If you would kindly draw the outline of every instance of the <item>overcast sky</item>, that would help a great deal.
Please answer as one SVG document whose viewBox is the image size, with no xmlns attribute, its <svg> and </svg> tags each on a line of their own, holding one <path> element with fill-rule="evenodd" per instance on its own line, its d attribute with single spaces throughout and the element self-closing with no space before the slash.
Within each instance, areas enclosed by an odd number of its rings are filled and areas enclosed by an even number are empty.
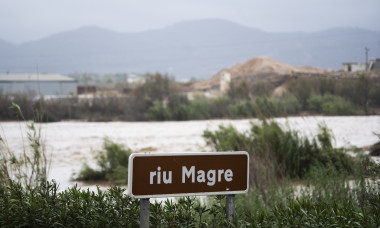
<svg viewBox="0 0 380 228">
<path fill-rule="evenodd" d="M 132 32 L 162 28 L 184 20 L 211 18 L 219 18 L 233 21 L 251 27 L 271 32 L 292 32 L 296 31 L 313 32 L 335 27 L 358 27 L 380 31 L 380 0 L 132 0 L 5 0 L 0 0 L 0 39 L 16 43 L 38 39 L 52 34 L 85 26 L 98 26 L 120 32 Z"/>
</svg>

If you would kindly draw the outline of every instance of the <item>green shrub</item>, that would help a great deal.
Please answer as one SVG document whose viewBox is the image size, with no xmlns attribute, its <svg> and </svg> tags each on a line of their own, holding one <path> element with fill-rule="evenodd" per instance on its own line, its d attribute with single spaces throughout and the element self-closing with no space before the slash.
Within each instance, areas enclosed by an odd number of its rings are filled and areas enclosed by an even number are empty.
<svg viewBox="0 0 380 228">
<path fill-rule="evenodd" d="M 322 110 L 322 105 L 324 102 L 324 97 L 319 95 L 317 95 L 312 97 L 308 100 L 307 104 L 308 102 L 308 109 L 312 111 L 319 112 L 323 111 Z"/>
<path fill-rule="evenodd" d="M 230 117 L 229 106 L 231 102 L 230 99 L 226 96 L 225 96 L 209 100 L 209 112 L 211 117 L 216 118 Z"/>
<path fill-rule="evenodd" d="M 190 102 L 191 110 L 192 110 L 191 113 L 192 113 L 191 118 L 194 119 L 208 119 L 212 116 L 210 116 L 209 107 L 209 101 L 206 99 L 197 99 Z"/>
<path fill-rule="evenodd" d="M 150 204 L 150 226 L 155 227 L 306 227 L 378 227 L 380 223 L 380 201 L 379 186 L 372 186 L 360 181 L 350 188 L 340 179 L 325 178 L 320 182 L 315 184 L 308 194 L 300 194 L 296 196 L 293 188 L 288 186 L 284 188 L 278 186 L 266 192 L 268 200 L 264 201 L 261 195 L 254 188 L 246 194 L 237 195 L 235 202 L 235 219 L 231 222 L 226 220 L 224 196 L 209 197 L 204 204 L 194 197 L 183 197 Z M 45 182 L 40 188 L 27 192 L 20 184 L 12 183 L 7 190 L 0 188 L 0 227 L 7 227 L 135 227 L 139 227 L 139 201 L 124 194 L 125 189 L 113 187 L 105 191 L 99 189 L 95 191 L 83 190 L 75 186 L 59 192 L 56 182 Z"/>
<path fill-rule="evenodd" d="M 269 117 L 282 116 L 292 114 L 297 114 L 301 109 L 301 105 L 295 97 L 291 96 L 287 96 L 280 99 L 276 99 L 265 97 L 257 97 L 253 102 L 249 100 L 244 100 L 230 106 L 230 112 L 233 117 L 253 117 L 257 116 L 262 117 Z"/>
<path fill-rule="evenodd" d="M 342 149 L 334 149 L 332 146 L 332 136 L 326 127 L 320 125 L 320 131 L 316 138 L 312 140 L 300 137 L 298 133 L 294 131 L 284 131 L 275 121 L 265 121 L 261 124 L 257 124 L 251 123 L 251 130 L 241 133 L 231 126 L 225 127 L 219 125 L 219 129 L 213 132 L 206 130 L 203 134 L 207 144 L 212 147 L 217 151 L 246 151 L 250 153 L 251 159 L 251 170 L 250 175 L 251 181 L 256 187 L 261 188 L 267 186 L 267 179 L 271 180 L 282 179 L 287 177 L 294 178 L 304 178 L 309 171 L 314 167 L 321 167 L 331 169 L 335 171 L 347 174 L 353 174 L 354 159 L 344 153 Z"/>
<path fill-rule="evenodd" d="M 203 131 L 203 136 L 205 140 L 207 145 L 212 146 L 215 151 L 248 151 L 248 152 L 253 150 L 253 144 L 248 134 L 238 132 L 232 125 L 227 126 L 220 125 L 218 130 L 214 132 L 207 130 Z"/>
<path fill-rule="evenodd" d="M 280 113 L 278 102 L 276 100 L 265 97 L 259 97 L 255 99 L 254 104 L 254 109 L 258 116 L 265 117 L 274 117 L 279 115 Z"/>
<path fill-rule="evenodd" d="M 78 175 L 75 179 L 81 181 L 93 181 L 104 180 L 112 182 L 118 184 L 124 184 L 127 182 L 128 172 L 128 167 L 129 157 L 132 152 L 130 149 L 124 149 L 122 145 L 117 144 L 105 138 L 103 145 L 103 151 L 99 151 L 95 158 L 99 167 L 99 170 L 91 168 L 86 164 L 83 165 L 81 170 Z"/>
<path fill-rule="evenodd" d="M 307 101 L 309 110 L 328 115 L 351 115 L 355 114 L 355 108 L 352 103 L 351 103 L 343 98 L 338 96 L 328 95 L 321 96 L 319 95 L 315 95 L 317 96 L 313 96 Z"/>
<path fill-rule="evenodd" d="M 316 84 L 315 83 L 312 79 L 308 78 L 300 78 L 296 80 L 293 80 L 289 85 L 289 90 L 297 99 L 300 103 L 302 107 L 302 109 L 306 109 L 307 107 L 307 101 L 311 96 L 313 89 L 313 88 Z"/>
<path fill-rule="evenodd" d="M 87 163 L 83 164 L 78 176 L 78 177 L 74 178 L 77 180 L 84 181 L 96 181 L 105 180 L 106 178 L 106 176 L 104 172 L 91 168 Z"/>
<path fill-rule="evenodd" d="M 175 107 L 171 110 L 171 119 L 176 120 L 187 120 L 191 119 L 192 111 L 190 106 L 188 105 L 182 104 Z"/>
<path fill-rule="evenodd" d="M 230 112 L 233 117 L 254 117 L 256 114 L 251 102 L 247 100 L 243 101 L 242 101 L 230 107 Z"/>
<path fill-rule="evenodd" d="M 42 188 L 36 189 L 28 193 L 18 183 L 13 183 L 8 191 L 0 191 L 0 227 L 17 227 L 21 226 L 30 227 L 138 227 L 139 213 L 138 201 L 132 199 L 124 194 L 124 189 L 116 187 L 111 188 L 104 192 L 100 191 L 94 192 L 87 190 L 82 190 L 75 186 L 62 192 L 58 192 L 58 185 L 52 181 L 52 183 L 46 182 Z"/>
<path fill-rule="evenodd" d="M 157 104 L 149 109 L 148 114 L 151 119 L 163 121 L 164 120 L 169 120 L 171 115 L 171 114 L 168 108 L 165 107 L 160 104 Z"/>
<path fill-rule="evenodd" d="M 370 104 L 376 107 L 380 107 L 380 83 L 379 81 L 377 82 L 372 82 L 370 83 L 371 87 L 369 93 Z"/>
<path fill-rule="evenodd" d="M 279 101 L 279 105 L 282 112 L 288 115 L 292 115 L 297 114 L 300 112 L 302 107 L 298 99 L 293 96 L 284 96 L 286 97 L 282 97 Z"/>
</svg>

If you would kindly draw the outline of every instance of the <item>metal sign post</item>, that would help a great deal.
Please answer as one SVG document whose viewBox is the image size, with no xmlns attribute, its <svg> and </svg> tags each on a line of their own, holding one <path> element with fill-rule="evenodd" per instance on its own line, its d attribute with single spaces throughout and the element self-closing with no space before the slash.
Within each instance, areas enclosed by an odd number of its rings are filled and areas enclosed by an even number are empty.
<svg viewBox="0 0 380 228">
<path fill-rule="evenodd" d="M 149 198 L 144 198 L 140 199 L 140 227 L 143 228 L 149 228 L 149 221 L 150 205 Z"/>
<path fill-rule="evenodd" d="M 226 195 L 226 217 L 229 222 L 232 222 L 234 218 L 235 208 L 235 195 Z"/>
</svg>

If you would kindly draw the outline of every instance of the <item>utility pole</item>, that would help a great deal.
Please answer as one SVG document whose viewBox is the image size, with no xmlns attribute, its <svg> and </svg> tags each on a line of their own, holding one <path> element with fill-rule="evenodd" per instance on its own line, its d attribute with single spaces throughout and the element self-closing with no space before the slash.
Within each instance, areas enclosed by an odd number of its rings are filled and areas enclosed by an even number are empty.
<svg viewBox="0 0 380 228">
<path fill-rule="evenodd" d="M 366 69 L 365 69 L 367 72 L 368 68 L 368 54 L 369 50 L 366 46 L 365 48 L 366 56 L 366 62 L 365 60 L 366 65 Z"/>
</svg>

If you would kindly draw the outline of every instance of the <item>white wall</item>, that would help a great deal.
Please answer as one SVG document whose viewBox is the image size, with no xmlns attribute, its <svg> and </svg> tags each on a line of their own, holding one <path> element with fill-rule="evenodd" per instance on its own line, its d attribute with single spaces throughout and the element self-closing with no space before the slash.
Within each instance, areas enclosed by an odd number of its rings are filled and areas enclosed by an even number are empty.
<svg viewBox="0 0 380 228">
<path fill-rule="evenodd" d="M 353 63 L 351 64 L 344 64 L 343 67 L 343 71 L 348 72 L 353 72 L 366 71 L 366 64 L 364 63 Z"/>
<path fill-rule="evenodd" d="M 4 93 L 17 93 L 24 92 L 30 94 L 34 92 L 38 95 L 40 93 L 44 95 L 65 95 L 76 94 L 77 90 L 77 82 L 73 81 L 63 82 L 58 81 L 56 82 L 39 82 L 32 81 L 28 82 L 0 82 L 0 90 Z"/>
</svg>

